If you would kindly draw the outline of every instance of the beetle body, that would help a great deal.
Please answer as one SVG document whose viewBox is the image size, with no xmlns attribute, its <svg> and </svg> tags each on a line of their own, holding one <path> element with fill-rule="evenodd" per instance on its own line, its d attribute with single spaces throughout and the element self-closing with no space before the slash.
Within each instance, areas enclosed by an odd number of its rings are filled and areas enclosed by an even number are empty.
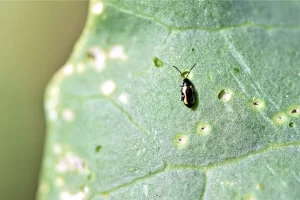
<svg viewBox="0 0 300 200">
<path fill-rule="evenodd" d="M 194 105 L 195 101 L 195 92 L 194 87 L 190 80 L 186 78 L 183 81 L 183 83 L 181 87 L 181 101 L 183 101 L 186 106 L 190 108 Z"/>
<path fill-rule="evenodd" d="M 196 100 L 195 97 L 195 90 L 193 85 L 191 81 L 187 78 L 190 72 L 196 64 L 190 69 L 190 70 L 185 78 L 184 76 L 183 84 L 179 87 L 181 87 L 181 101 L 189 108 L 191 108 L 194 104 Z M 183 77 L 182 73 L 177 67 L 173 66 L 174 67 L 180 72 Z"/>
</svg>

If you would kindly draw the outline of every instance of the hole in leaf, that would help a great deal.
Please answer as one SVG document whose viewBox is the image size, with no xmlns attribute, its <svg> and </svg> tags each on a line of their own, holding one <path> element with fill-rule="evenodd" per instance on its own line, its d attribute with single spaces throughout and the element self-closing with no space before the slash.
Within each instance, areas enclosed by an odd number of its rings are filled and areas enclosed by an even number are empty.
<svg viewBox="0 0 300 200">
<path fill-rule="evenodd" d="M 182 149 L 186 147 L 188 143 L 189 137 L 187 135 L 181 134 L 177 134 L 174 138 L 174 143 L 177 148 Z"/>
<path fill-rule="evenodd" d="M 96 145 L 95 151 L 98 153 L 101 151 L 102 147 L 103 146 L 99 145 L 97 147 Z"/>
<path fill-rule="evenodd" d="M 286 113 L 281 112 L 279 113 L 275 113 L 277 114 L 273 115 L 272 119 L 273 121 L 276 125 L 280 125 L 284 124 L 288 121 L 288 117 L 284 114 Z"/>
<path fill-rule="evenodd" d="M 206 123 L 199 123 L 197 126 L 197 134 L 202 135 L 206 135 L 211 132 L 212 128 L 210 124 Z"/>
<path fill-rule="evenodd" d="M 224 102 L 228 102 L 231 98 L 232 96 L 232 92 L 229 90 L 223 89 L 219 92 L 218 97 L 218 99 Z"/>
<path fill-rule="evenodd" d="M 288 108 L 286 113 L 291 116 L 294 117 L 299 117 L 300 115 L 300 105 L 293 105 L 289 107 Z"/>
<path fill-rule="evenodd" d="M 265 102 L 263 100 L 256 98 L 254 98 L 250 103 L 251 107 L 255 110 L 263 110 L 261 109 L 265 108 Z"/>
<path fill-rule="evenodd" d="M 234 69 L 233 67 L 233 72 L 236 74 L 240 72 L 240 69 L 236 67 Z"/>
<path fill-rule="evenodd" d="M 158 58 L 156 57 L 154 57 L 153 60 L 155 66 L 158 67 L 162 67 L 164 64 L 164 62 Z"/>
<path fill-rule="evenodd" d="M 289 125 L 289 127 L 294 128 L 295 127 L 295 123 L 294 122 L 290 122 Z"/>
<path fill-rule="evenodd" d="M 292 114 L 300 112 L 296 109 L 293 109 L 291 112 Z"/>
</svg>

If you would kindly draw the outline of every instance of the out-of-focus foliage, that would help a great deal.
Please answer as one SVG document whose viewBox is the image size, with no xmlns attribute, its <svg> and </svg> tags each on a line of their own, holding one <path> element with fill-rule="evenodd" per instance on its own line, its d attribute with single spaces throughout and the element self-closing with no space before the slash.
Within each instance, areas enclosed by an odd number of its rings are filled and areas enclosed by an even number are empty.
<svg viewBox="0 0 300 200">
<path fill-rule="evenodd" d="M 85 21 L 87 9 L 87 2 L 81 1 L 74 1 L 70 2 L 62 1 L 20 1 L 0 1 L 0 23 L 1 27 L 0 38 L 0 125 L 0 200 L 30 200 L 35 199 L 43 149 L 45 130 L 45 122 L 43 110 L 43 98 L 45 86 L 53 74 L 69 56 L 70 52 L 82 29 Z"/>
</svg>

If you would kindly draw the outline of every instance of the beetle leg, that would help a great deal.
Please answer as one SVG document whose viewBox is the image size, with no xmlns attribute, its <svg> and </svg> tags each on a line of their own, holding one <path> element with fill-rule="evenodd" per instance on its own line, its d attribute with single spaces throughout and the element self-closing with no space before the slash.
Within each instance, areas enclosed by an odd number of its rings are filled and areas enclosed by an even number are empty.
<svg viewBox="0 0 300 200">
<path fill-rule="evenodd" d="M 184 94 L 182 92 L 181 97 L 181 101 L 185 100 L 184 99 Z"/>
</svg>

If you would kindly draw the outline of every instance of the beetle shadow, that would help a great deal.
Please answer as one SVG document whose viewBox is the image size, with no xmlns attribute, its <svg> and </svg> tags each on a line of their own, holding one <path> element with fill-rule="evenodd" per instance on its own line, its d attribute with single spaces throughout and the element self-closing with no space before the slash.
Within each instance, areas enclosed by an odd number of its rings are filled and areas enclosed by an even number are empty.
<svg viewBox="0 0 300 200">
<path fill-rule="evenodd" d="M 195 102 L 193 106 L 191 108 L 194 112 L 198 107 L 199 103 L 198 98 L 198 92 L 194 84 L 192 83 L 194 89 L 195 95 Z"/>
</svg>

